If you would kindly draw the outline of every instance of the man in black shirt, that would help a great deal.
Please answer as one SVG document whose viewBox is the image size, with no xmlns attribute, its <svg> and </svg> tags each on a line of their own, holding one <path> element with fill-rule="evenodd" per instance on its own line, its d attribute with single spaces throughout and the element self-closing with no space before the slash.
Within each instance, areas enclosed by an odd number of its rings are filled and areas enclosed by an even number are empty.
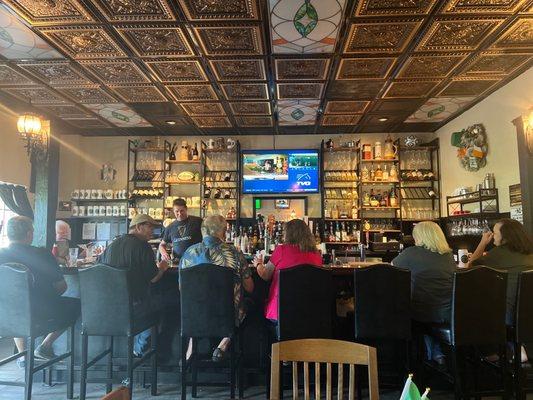
<svg viewBox="0 0 533 400">
<path fill-rule="evenodd" d="M 176 220 L 166 227 L 159 248 L 163 260 L 169 261 L 171 258 L 166 249 L 167 244 L 172 243 L 172 252 L 176 261 L 179 261 L 186 249 L 192 245 L 202 241 L 201 227 L 202 221 L 201 217 L 189 216 L 187 206 L 184 199 L 179 198 L 174 200 L 173 205 L 173 210 Z"/>
<path fill-rule="evenodd" d="M 11 263 L 18 263 L 27 267 L 33 276 L 32 300 L 33 314 L 37 319 L 44 321 L 51 320 L 68 323 L 77 319 L 80 313 L 80 304 L 79 299 L 60 296 L 66 291 L 67 286 L 56 260 L 49 250 L 32 246 L 33 238 L 33 225 L 31 219 L 23 216 L 17 216 L 10 219 L 7 224 L 7 234 L 10 244 L 7 248 L 0 249 L 0 264 Z M 40 346 L 36 348 L 34 353 L 36 358 L 47 360 L 56 357 L 52 347 L 55 340 L 61 335 L 62 331 L 56 331 L 47 335 Z M 14 338 L 19 353 L 24 350 L 24 338 Z M 23 359 L 19 359 L 19 366 L 23 366 Z"/>
</svg>

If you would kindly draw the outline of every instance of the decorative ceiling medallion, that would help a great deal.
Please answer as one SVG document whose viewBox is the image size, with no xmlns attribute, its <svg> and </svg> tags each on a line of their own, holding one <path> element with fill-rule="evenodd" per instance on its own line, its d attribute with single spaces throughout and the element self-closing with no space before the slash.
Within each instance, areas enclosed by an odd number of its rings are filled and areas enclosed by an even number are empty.
<svg viewBox="0 0 533 400">
<path fill-rule="evenodd" d="M 127 56 L 103 29 L 104 28 L 86 26 L 80 27 L 65 27 L 56 28 L 40 28 L 41 32 L 61 49 L 74 58 L 79 59 L 102 58 L 111 58 L 109 59 Z"/>
<path fill-rule="evenodd" d="M 393 81 L 385 93 L 383 97 L 386 98 L 409 98 L 424 97 L 441 81 Z"/>
<path fill-rule="evenodd" d="M 379 80 L 351 80 L 349 81 L 332 81 L 327 90 L 327 97 L 331 99 L 360 100 L 372 100 L 376 97 L 383 87 L 385 81 Z"/>
<path fill-rule="evenodd" d="M 404 21 L 387 21 L 372 23 L 352 23 L 344 49 L 344 53 L 380 53 L 401 52 L 409 42 L 422 22 L 416 18 Z"/>
<path fill-rule="evenodd" d="M 232 111 L 236 115 L 270 115 L 271 111 L 270 102 L 231 102 L 230 107 Z"/>
<path fill-rule="evenodd" d="M 192 21 L 217 20 L 254 20 L 258 19 L 258 13 L 257 0 L 178 0 L 187 18 Z"/>
<path fill-rule="evenodd" d="M 506 75 L 510 74 L 523 65 L 532 58 L 532 54 L 515 54 L 491 52 L 485 52 L 478 55 L 474 61 L 470 64 L 468 68 L 463 75 L 474 76 L 499 75 Z"/>
<path fill-rule="evenodd" d="M 261 41 L 261 31 L 259 26 L 219 26 L 217 27 L 195 27 L 194 30 L 199 40 L 205 54 L 213 56 L 232 55 L 259 55 L 263 54 L 263 47 Z"/>
<path fill-rule="evenodd" d="M 138 55 L 142 57 L 157 56 L 181 57 L 184 56 L 195 56 L 181 28 L 177 27 L 169 28 L 162 26 L 150 25 L 148 26 L 122 26 L 117 29 Z"/>
<path fill-rule="evenodd" d="M 30 102 L 36 104 L 57 104 L 66 103 L 66 100 L 50 90 L 40 87 L 18 87 L 16 88 L 10 88 L 2 89 L 3 91 L 20 99 L 26 102 Z"/>
<path fill-rule="evenodd" d="M 197 126 L 201 128 L 228 128 L 232 126 L 228 118 L 226 117 L 218 117 L 212 116 L 214 117 L 203 116 L 205 117 L 193 117 L 191 118 L 195 124 Z"/>
<path fill-rule="evenodd" d="M 112 103 L 117 101 L 98 86 L 87 86 L 85 87 L 77 87 L 73 88 L 71 87 L 57 88 L 58 90 L 72 98 L 77 102 L 84 104 Z"/>
<path fill-rule="evenodd" d="M 503 33 L 495 43 L 493 47 L 501 49 L 527 49 L 531 50 L 533 47 L 533 18 L 523 17 L 525 18 L 519 18 Z"/>
<path fill-rule="evenodd" d="M 355 12 L 355 16 L 380 16 L 403 15 L 427 15 L 431 8 L 436 2 L 436 0 L 399 0 L 395 1 L 385 0 L 361 0 Z"/>
<path fill-rule="evenodd" d="M 43 105 L 37 106 L 41 109 L 48 113 L 53 114 L 65 120 L 70 119 L 78 119 L 95 118 L 91 114 L 73 105 L 67 104 L 61 105 Z"/>
<path fill-rule="evenodd" d="M 354 125 L 358 123 L 362 115 L 325 115 L 322 119 L 322 126 L 341 126 Z"/>
<path fill-rule="evenodd" d="M 469 96 L 478 96 L 482 94 L 489 89 L 495 84 L 500 81 L 495 79 L 464 79 L 458 78 L 452 80 L 448 85 L 437 94 L 437 96 L 442 97 Z"/>
<path fill-rule="evenodd" d="M 110 128 L 112 127 L 108 124 L 96 118 L 74 118 L 72 119 L 65 119 L 68 123 L 75 126 L 76 127 L 85 129 L 104 128 Z"/>
<path fill-rule="evenodd" d="M 475 13 L 479 14 L 486 13 L 513 13 L 523 4 L 523 0 L 454 0 L 450 0 L 445 7 L 445 13 Z"/>
<path fill-rule="evenodd" d="M 6 65 L 0 65 L 0 86 L 12 86 L 27 85 L 31 85 L 35 83 L 30 79 L 18 72 Z"/>
<path fill-rule="evenodd" d="M 423 55 L 419 55 L 417 54 L 410 57 L 404 64 L 398 75 L 399 78 L 443 78 L 449 75 L 452 70 L 466 57 L 466 54 L 457 55 L 453 54 Z"/>
<path fill-rule="evenodd" d="M 19 63 L 18 66 L 23 69 L 52 85 L 62 85 L 91 84 L 93 82 L 79 72 L 74 65 L 67 61 L 41 61 L 43 62 L 25 63 Z"/>
<path fill-rule="evenodd" d="M 325 108 L 325 114 L 352 114 L 363 113 L 367 107 L 371 103 L 368 101 L 328 101 Z"/>
<path fill-rule="evenodd" d="M 244 59 L 242 60 L 217 60 L 209 61 L 212 67 L 218 80 L 223 81 L 236 81 L 265 80 L 266 78 L 263 60 L 257 59 Z"/>
<path fill-rule="evenodd" d="M 110 86 L 126 103 L 134 103 L 157 102 L 166 102 L 167 100 L 157 87 L 153 85 L 148 85 L 146 86 L 127 86 L 123 87 L 117 86 Z"/>
<path fill-rule="evenodd" d="M 324 85 L 323 83 L 277 83 L 277 93 L 278 99 L 315 99 L 321 97 Z"/>
<path fill-rule="evenodd" d="M 382 79 L 386 78 L 394 63 L 395 58 L 342 58 L 337 72 L 336 79 L 344 80 L 361 79 Z"/>
<path fill-rule="evenodd" d="M 322 58 L 320 59 L 275 59 L 276 71 L 276 79 L 281 81 L 282 80 L 325 80 L 327 75 L 330 60 Z"/>
<path fill-rule="evenodd" d="M 36 26 L 41 25 L 49 25 L 69 23 L 85 23 L 94 21 L 90 15 L 78 1 L 74 0 L 4 0 L 8 5 L 15 10 L 27 21 L 32 25 Z"/>
<path fill-rule="evenodd" d="M 119 61 L 93 61 L 80 63 L 100 78 L 103 82 L 110 84 L 139 83 L 146 83 L 150 82 L 137 65 L 132 61 L 127 60 Z"/>
<path fill-rule="evenodd" d="M 425 36 L 419 44 L 417 48 L 418 51 L 445 51 L 468 50 L 475 50 L 479 45 L 503 20 L 499 18 L 489 19 L 490 18 L 470 19 L 441 19 L 436 20 L 430 27 Z"/>
<path fill-rule="evenodd" d="M 221 87 L 224 94 L 228 100 L 268 100 L 269 98 L 267 86 L 266 84 L 222 84 Z"/>
<path fill-rule="evenodd" d="M 431 98 L 425 103 L 414 113 L 405 120 L 406 123 L 431 122 L 437 122 L 444 121 L 472 101 L 476 97 L 440 97 L 438 98 Z"/>
<path fill-rule="evenodd" d="M 343 12 L 346 0 L 296 0 L 292 1 L 282 0 L 269 0 L 272 53 L 293 53 L 298 54 L 321 53 L 333 53 L 336 44 L 339 28 L 343 18 Z"/>
<path fill-rule="evenodd" d="M 269 116 L 239 116 L 241 117 L 236 117 L 237 125 L 243 127 L 272 127 L 272 118 Z"/>
<path fill-rule="evenodd" d="M 225 116 L 226 114 L 223 108 L 220 103 L 210 102 L 204 103 L 190 103 L 182 104 L 181 106 L 189 116 Z"/>
<path fill-rule="evenodd" d="M 160 81 L 172 83 L 175 82 L 203 82 L 207 81 L 207 78 L 201 67 L 200 63 L 197 61 L 154 61 L 145 63 L 152 69 L 159 79 Z"/>
<path fill-rule="evenodd" d="M 169 6 L 165 0 L 96 0 L 96 5 L 109 21 L 113 22 L 128 21 L 164 21 L 175 20 Z"/>
<path fill-rule="evenodd" d="M 150 127 L 152 125 L 138 114 L 126 105 L 121 103 L 114 103 L 110 104 L 88 104 L 87 107 L 108 121 L 117 126 L 126 128 L 131 127 Z"/>
<path fill-rule="evenodd" d="M 320 103 L 320 99 L 315 99 L 313 100 L 282 100 L 278 101 L 278 109 L 279 125 L 283 126 L 286 125 L 315 125 L 318 111 Z"/>
<path fill-rule="evenodd" d="M 217 100 L 218 98 L 216 94 L 211 85 L 168 85 L 167 87 L 172 93 L 178 101 L 192 101 L 213 100 Z"/>
<path fill-rule="evenodd" d="M 64 58 L 63 56 L 37 35 L 12 12 L 7 7 L 0 4 L 0 55 L 8 59 L 34 60 L 39 59 L 60 59 Z"/>
</svg>

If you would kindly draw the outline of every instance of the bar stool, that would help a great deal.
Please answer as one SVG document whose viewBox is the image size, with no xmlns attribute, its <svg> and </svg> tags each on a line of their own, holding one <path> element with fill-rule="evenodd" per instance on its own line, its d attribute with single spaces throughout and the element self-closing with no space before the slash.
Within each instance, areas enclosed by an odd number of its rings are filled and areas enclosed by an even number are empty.
<svg viewBox="0 0 533 400">
<path fill-rule="evenodd" d="M 187 370 L 190 365 L 192 374 L 192 397 L 197 397 L 197 385 L 221 386 L 229 383 L 198 383 L 198 368 L 204 366 L 225 368 L 225 365 L 220 365 L 210 360 L 202 360 L 198 353 L 196 343 L 191 359 L 187 362 L 186 355 L 189 339 L 212 338 L 220 339 L 224 337 L 231 337 L 230 350 L 230 397 L 235 398 L 235 386 L 236 370 L 238 370 L 239 382 L 239 398 L 243 398 L 244 393 L 242 370 L 242 342 L 239 328 L 235 326 L 234 285 L 235 273 L 233 269 L 206 263 L 180 270 L 181 335 L 181 400 L 186 400 L 187 386 Z M 238 355 L 236 348 L 240 349 Z"/>
<path fill-rule="evenodd" d="M 157 393 L 157 330 L 158 318 L 157 311 L 152 311 L 147 308 L 137 313 L 133 304 L 128 276 L 129 272 L 127 268 L 118 268 L 103 264 L 99 264 L 79 271 L 82 318 L 82 353 L 80 383 L 80 400 L 84 400 L 86 395 L 86 386 L 88 382 L 106 383 L 106 393 L 111 392 L 113 380 L 113 336 L 127 336 L 127 363 L 126 367 L 128 383 L 130 388 L 129 396 L 131 400 L 133 392 L 133 371 L 149 358 L 151 359 L 151 393 L 154 397 Z M 151 349 L 139 359 L 134 361 L 133 352 L 134 336 L 148 329 L 151 329 Z M 108 336 L 110 344 L 108 348 L 88 362 L 88 336 Z M 87 378 L 87 370 L 105 356 L 108 356 L 106 378 Z"/>
<path fill-rule="evenodd" d="M 27 349 L 4 359 L 0 361 L 1 366 L 13 361 L 20 357 L 25 356 L 26 361 L 24 382 L 8 381 L 0 381 L 0 385 L 25 387 L 24 400 L 31 400 L 34 373 L 44 369 L 69 357 L 67 365 L 67 399 L 73 399 L 73 371 L 74 361 L 73 357 L 74 339 L 74 328 L 77 317 L 67 321 L 61 321 L 60 318 L 43 320 L 33 312 L 35 306 L 32 293 L 33 287 L 33 275 L 27 267 L 21 264 L 11 263 L 0 265 L 0 336 L 7 337 L 27 337 Z M 35 366 L 34 352 L 35 348 L 35 339 L 54 331 L 62 330 L 68 328 L 67 343 L 67 350 L 64 354 Z"/>
</svg>

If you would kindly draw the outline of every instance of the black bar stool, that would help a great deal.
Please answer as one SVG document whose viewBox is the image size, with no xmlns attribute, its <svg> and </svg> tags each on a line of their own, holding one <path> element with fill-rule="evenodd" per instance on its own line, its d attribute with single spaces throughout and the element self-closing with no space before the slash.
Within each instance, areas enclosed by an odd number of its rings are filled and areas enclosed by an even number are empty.
<svg viewBox="0 0 533 400">
<path fill-rule="evenodd" d="M 73 357 L 74 339 L 74 327 L 77 317 L 65 321 L 64 316 L 60 316 L 56 319 L 41 320 L 33 311 L 35 306 L 32 293 L 33 287 L 33 277 L 31 272 L 25 265 L 11 263 L 0 265 L 0 336 L 7 337 L 22 337 L 27 338 L 26 350 L 8 357 L 0 361 L 1 366 L 13 361 L 20 357 L 25 356 L 26 361 L 24 382 L 6 381 L 0 381 L 0 385 L 20 386 L 25 388 L 24 399 L 31 400 L 34 373 L 42 370 L 69 357 L 67 365 L 67 399 L 73 399 L 73 371 L 74 361 Z M 67 350 L 64 354 L 35 366 L 34 352 L 36 338 L 58 330 L 68 329 L 67 342 Z"/>
<path fill-rule="evenodd" d="M 86 395 L 86 385 L 90 382 L 106 383 L 106 393 L 111 392 L 113 380 L 113 336 L 127 336 L 127 377 L 130 388 L 129 396 L 131 400 L 133 392 L 133 371 L 149 358 L 151 359 L 151 394 L 155 396 L 157 392 L 157 332 L 158 316 L 157 311 L 151 311 L 149 304 L 141 310 L 136 309 L 132 300 L 128 276 L 129 271 L 125 268 L 118 268 L 103 264 L 99 264 L 79 271 L 82 318 L 82 353 L 80 383 L 80 400 L 84 400 Z M 151 329 L 151 349 L 140 358 L 134 361 L 133 352 L 134 336 L 148 329 Z M 110 336 L 110 346 L 88 362 L 88 336 Z M 87 371 L 92 366 L 107 355 L 107 378 L 87 378 Z"/>
</svg>

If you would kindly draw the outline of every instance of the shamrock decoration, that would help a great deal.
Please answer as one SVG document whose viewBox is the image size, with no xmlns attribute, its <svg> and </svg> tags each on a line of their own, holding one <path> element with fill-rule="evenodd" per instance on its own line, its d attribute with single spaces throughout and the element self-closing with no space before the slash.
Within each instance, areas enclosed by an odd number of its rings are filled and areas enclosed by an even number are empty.
<svg viewBox="0 0 533 400">
<path fill-rule="evenodd" d="M 464 129 L 460 132 L 456 132 L 452 134 L 452 145 L 458 147 L 457 154 L 461 164 L 467 171 L 477 171 L 486 165 L 486 155 L 488 151 L 487 137 L 485 127 L 481 124 L 476 124 Z"/>
</svg>

